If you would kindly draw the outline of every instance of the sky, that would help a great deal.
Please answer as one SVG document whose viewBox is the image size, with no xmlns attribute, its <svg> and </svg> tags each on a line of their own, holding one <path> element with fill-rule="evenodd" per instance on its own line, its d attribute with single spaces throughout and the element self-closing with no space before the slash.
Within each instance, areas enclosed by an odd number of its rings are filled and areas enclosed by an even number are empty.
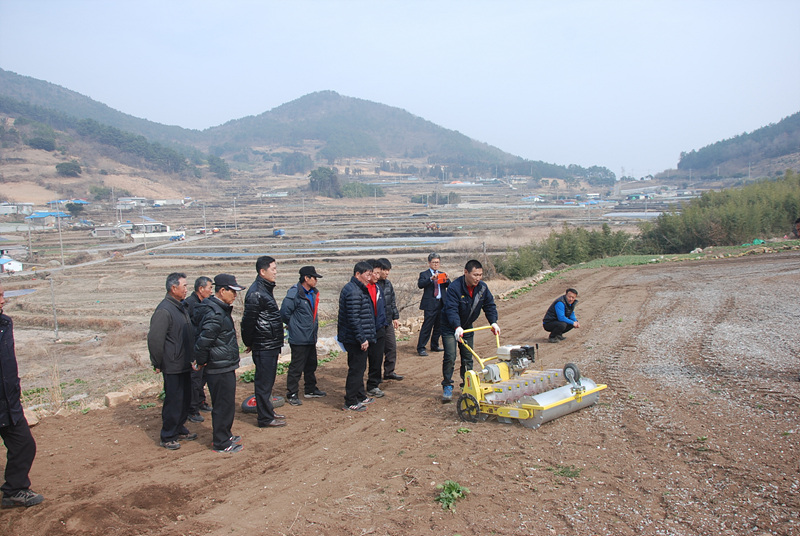
<svg viewBox="0 0 800 536">
<path fill-rule="evenodd" d="M 550 0 L 437 1 L 273 0 L 0 0 L 0 68 L 60 85 L 132 115 L 165 124 L 200 130 L 246 116 L 259 114 L 313 92 L 327 90 L 396 107 L 521 157 L 563 165 L 605 166 L 618 175 L 641 177 L 675 167 L 682 153 L 768 125 L 800 111 L 800 3 L 796 0 Z"/>
</svg>

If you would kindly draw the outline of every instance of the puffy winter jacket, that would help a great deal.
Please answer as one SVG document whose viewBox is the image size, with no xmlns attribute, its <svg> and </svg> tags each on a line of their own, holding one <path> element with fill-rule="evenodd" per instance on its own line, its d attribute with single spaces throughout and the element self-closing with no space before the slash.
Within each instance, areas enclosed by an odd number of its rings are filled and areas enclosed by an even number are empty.
<svg viewBox="0 0 800 536">
<path fill-rule="evenodd" d="M 375 318 L 375 312 L 369 292 L 366 286 L 353 276 L 349 282 L 342 288 L 339 300 L 338 325 L 338 341 L 344 344 L 362 344 L 366 341 L 373 343 L 377 342 Z"/>
<path fill-rule="evenodd" d="M 150 327 L 147 338 L 150 360 L 153 367 L 167 374 L 177 374 L 190 371 L 195 339 L 194 328 L 191 322 L 186 305 L 168 294 L 156 308 L 151 318 Z"/>
<path fill-rule="evenodd" d="M 242 339 L 245 346 L 255 350 L 271 350 L 283 348 L 284 330 L 279 308 L 273 294 L 275 283 L 266 280 L 259 275 L 248 290 L 245 299 L 244 311 L 241 323 Z"/>
<path fill-rule="evenodd" d="M 206 365 L 205 373 L 210 374 L 229 372 L 239 367 L 239 346 L 231 313 L 233 308 L 220 300 L 215 296 L 211 296 L 200 303 L 195 309 L 196 317 L 200 318 L 197 338 L 194 349 L 194 355 L 198 365 Z"/>
<path fill-rule="evenodd" d="M 0 427 L 15 425 L 24 417 L 23 409 L 20 401 L 21 391 L 14 345 L 13 323 L 10 317 L 0 313 Z"/>
<path fill-rule="evenodd" d="M 318 320 L 316 314 L 320 297 L 319 291 L 315 289 L 311 294 L 314 304 L 310 301 L 304 288 L 298 283 L 289 289 L 281 305 L 280 313 L 282 320 L 288 327 L 288 339 L 291 344 L 304 345 L 316 345 L 318 333 Z"/>
</svg>

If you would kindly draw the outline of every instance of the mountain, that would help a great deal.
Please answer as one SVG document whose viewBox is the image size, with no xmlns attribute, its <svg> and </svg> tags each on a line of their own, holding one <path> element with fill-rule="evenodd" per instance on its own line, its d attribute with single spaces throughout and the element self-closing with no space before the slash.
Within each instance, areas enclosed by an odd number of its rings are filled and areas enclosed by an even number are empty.
<svg viewBox="0 0 800 536">
<path fill-rule="evenodd" d="M 781 120 L 776 124 L 771 124 L 749 133 L 745 133 L 704 147 L 700 149 L 681 153 L 678 169 L 686 172 L 690 170 L 698 177 L 720 175 L 746 177 L 754 170 L 760 175 L 771 175 L 784 172 L 788 168 L 798 168 L 800 163 L 800 111 Z"/>
<path fill-rule="evenodd" d="M 312 161 L 333 164 L 342 159 L 366 157 L 381 159 L 411 159 L 428 166 L 446 165 L 453 177 L 525 175 L 537 178 L 585 179 L 595 184 L 613 184 L 615 177 L 608 169 L 595 166 L 587 169 L 574 165 L 567 166 L 526 160 L 470 138 L 458 132 L 441 127 L 401 109 L 361 99 L 343 96 L 333 91 L 323 91 L 310 94 L 258 115 L 238 119 L 201 131 L 163 125 L 125 114 L 73 91 L 53 84 L 0 69 L 0 103 L 5 113 L 15 116 L 22 115 L 57 128 L 75 128 L 75 120 L 82 121 L 84 128 L 96 133 L 102 132 L 106 126 L 119 131 L 103 138 L 129 137 L 128 147 L 141 145 L 135 134 L 184 154 L 188 159 L 198 161 L 197 149 L 244 164 L 273 162 L 292 152 L 303 153 Z"/>
</svg>

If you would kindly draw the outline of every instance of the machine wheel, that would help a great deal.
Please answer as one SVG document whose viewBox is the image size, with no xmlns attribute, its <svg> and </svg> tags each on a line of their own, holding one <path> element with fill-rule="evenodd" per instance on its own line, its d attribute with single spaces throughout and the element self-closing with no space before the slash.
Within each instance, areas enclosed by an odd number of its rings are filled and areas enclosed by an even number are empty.
<svg viewBox="0 0 800 536">
<path fill-rule="evenodd" d="M 256 399 L 255 396 L 251 396 L 242 401 L 241 408 L 243 413 L 257 413 Z"/>
<path fill-rule="evenodd" d="M 581 376 L 578 367 L 573 363 L 567 363 L 564 367 L 563 372 L 565 379 L 570 382 L 573 381 L 577 384 L 580 380 Z"/>
<path fill-rule="evenodd" d="M 462 421 L 471 422 L 473 423 L 478 422 L 480 414 L 480 407 L 478 401 L 473 395 L 467 394 L 462 394 L 457 401 L 457 411 L 459 416 Z"/>
</svg>

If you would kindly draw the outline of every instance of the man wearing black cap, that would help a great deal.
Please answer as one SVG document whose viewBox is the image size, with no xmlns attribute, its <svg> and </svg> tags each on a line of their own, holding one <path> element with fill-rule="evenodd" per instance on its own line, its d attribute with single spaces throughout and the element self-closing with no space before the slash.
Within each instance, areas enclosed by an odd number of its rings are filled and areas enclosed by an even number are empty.
<svg viewBox="0 0 800 536">
<path fill-rule="evenodd" d="M 303 404 L 298 395 L 300 378 L 303 374 L 305 398 L 317 398 L 326 396 L 325 392 L 318 389 L 316 380 L 317 358 L 316 344 L 318 333 L 318 310 L 320 295 L 316 287 L 318 280 L 323 277 L 318 274 L 313 266 L 306 266 L 299 269 L 300 281 L 288 290 L 280 310 L 282 320 L 288 327 L 288 337 L 291 350 L 291 361 L 287 375 L 287 400 L 292 405 L 298 406 Z"/>
<path fill-rule="evenodd" d="M 228 274 L 219 274 L 214 278 L 215 294 L 204 300 L 197 307 L 196 314 L 200 318 L 199 329 L 194 349 L 196 361 L 195 366 L 205 367 L 206 377 L 213 405 L 211 413 L 213 436 L 213 449 L 217 452 L 225 452 L 234 453 L 242 450 L 241 437 L 233 435 L 231 430 L 235 415 L 236 403 L 235 399 L 236 383 L 235 371 L 239 365 L 239 347 L 232 315 L 233 304 L 238 292 L 244 290 L 236 281 L 235 276 Z"/>
<path fill-rule="evenodd" d="M 2 313 L 5 303 L 4 288 L 0 282 L 0 436 L 7 450 L 7 459 L 4 476 L 5 480 L 0 489 L 2 493 L 2 507 L 24 506 L 29 507 L 41 503 L 44 499 L 42 495 L 31 490 L 29 475 L 36 453 L 36 444 L 24 414 L 20 399 L 20 382 L 15 351 L 12 319 Z"/>
<path fill-rule="evenodd" d="M 197 433 L 192 433 L 185 427 L 191 403 L 191 372 L 192 352 L 194 344 L 194 329 L 189 316 L 187 307 L 183 302 L 187 294 L 186 275 L 182 273 L 172 273 L 167 276 L 166 283 L 167 294 L 152 315 L 147 340 L 151 363 L 156 373 L 162 373 L 165 396 L 162 409 L 162 428 L 160 434 L 160 445 L 169 450 L 176 450 L 180 448 L 180 441 L 197 439 Z"/>
<path fill-rule="evenodd" d="M 258 418 L 257 418 L 259 428 L 286 426 L 285 416 L 275 414 L 272 399 L 272 392 L 277 372 L 278 359 L 283 345 L 284 329 L 278 305 L 273 294 L 277 273 L 277 267 L 275 259 L 269 256 L 260 256 L 256 263 L 257 277 L 248 290 L 245 299 L 244 312 L 241 323 L 242 340 L 248 351 L 252 350 L 255 373 L 254 385 Z"/>
</svg>

